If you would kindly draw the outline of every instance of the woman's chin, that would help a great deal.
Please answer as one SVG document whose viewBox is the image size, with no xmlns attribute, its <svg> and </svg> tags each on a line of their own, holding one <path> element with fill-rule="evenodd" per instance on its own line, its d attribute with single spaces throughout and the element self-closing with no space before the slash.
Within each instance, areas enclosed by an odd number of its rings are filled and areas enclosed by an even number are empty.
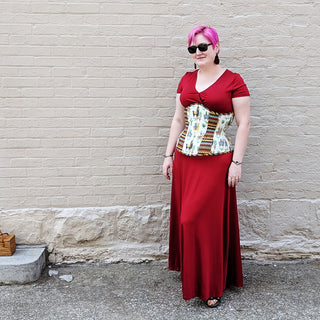
<svg viewBox="0 0 320 320">
<path fill-rule="evenodd" d="M 197 66 L 200 67 L 206 66 L 208 63 L 209 62 L 204 59 L 200 59 L 196 61 Z"/>
</svg>

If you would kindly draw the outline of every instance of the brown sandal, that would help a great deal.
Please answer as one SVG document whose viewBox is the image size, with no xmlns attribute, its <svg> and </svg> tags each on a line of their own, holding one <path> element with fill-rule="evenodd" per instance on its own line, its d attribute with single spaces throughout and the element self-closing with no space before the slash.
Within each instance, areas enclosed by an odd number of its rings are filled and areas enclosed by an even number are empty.
<svg viewBox="0 0 320 320">
<path fill-rule="evenodd" d="M 211 308 L 214 308 L 219 306 L 221 302 L 221 297 L 210 297 L 209 299 L 205 301 L 206 305 Z"/>
</svg>

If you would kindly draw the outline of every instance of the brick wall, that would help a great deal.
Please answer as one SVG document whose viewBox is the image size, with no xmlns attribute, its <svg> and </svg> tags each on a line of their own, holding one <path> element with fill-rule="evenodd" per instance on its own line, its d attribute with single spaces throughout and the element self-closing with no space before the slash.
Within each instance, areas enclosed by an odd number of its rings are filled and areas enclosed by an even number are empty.
<svg viewBox="0 0 320 320">
<path fill-rule="evenodd" d="M 60 259 L 80 259 L 77 253 L 85 241 L 87 248 L 137 248 L 118 256 L 141 258 L 141 245 L 150 257 L 166 253 L 167 234 L 163 231 L 159 240 L 147 235 L 158 231 L 165 219 L 170 196 L 170 186 L 160 172 L 174 106 L 176 87 L 181 76 L 194 67 L 186 49 L 187 34 L 194 25 L 209 24 L 218 30 L 221 40 L 221 64 L 242 74 L 252 94 L 252 128 L 244 166 L 243 181 L 238 189 L 244 256 L 311 256 L 319 254 L 320 211 L 319 138 L 319 26 L 319 2 L 303 0 L 263 1 L 191 1 L 125 0 L 113 1 L 89 0 L 23 1 L 13 0 L 0 2 L 0 227 L 16 234 L 21 243 L 49 243 L 52 252 L 58 252 Z M 91 237 L 80 236 L 72 242 L 59 242 L 62 224 L 68 225 L 66 216 L 94 223 Z M 133 236 L 131 227 L 137 224 L 143 226 L 140 237 Z M 48 236 L 47 224 L 52 224 L 53 232 Z M 120 229 L 124 221 L 128 222 L 127 229 Z M 111 234 L 104 231 L 112 224 Z M 149 230 L 150 220 L 156 224 Z"/>
</svg>

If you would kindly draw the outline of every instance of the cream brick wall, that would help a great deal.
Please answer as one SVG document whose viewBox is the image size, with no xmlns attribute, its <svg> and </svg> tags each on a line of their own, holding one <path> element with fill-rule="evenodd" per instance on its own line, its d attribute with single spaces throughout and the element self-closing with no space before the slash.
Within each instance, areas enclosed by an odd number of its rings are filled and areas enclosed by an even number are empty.
<svg viewBox="0 0 320 320">
<path fill-rule="evenodd" d="M 80 252 L 101 252 L 121 247 L 125 254 L 115 250 L 112 257 L 127 260 L 148 256 L 153 257 L 166 253 L 167 236 L 160 225 L 168 223 L 167 211 L 170 195 L 170 185 L 161 177 L 160 170 L 174 107 L 176 87 L 181 76 L 194 67 L 186 49 L 186 34 L 197 24 L 210 24 L 218 30 L 221 40 L 221 64 L 241 74 L 248 84 L 252 97 L 252 128 L 244 166 L 243 181 L 238 189 L 243 250 L 245 257 L 261 257 L 316 256 L 320 254 L 319 236 L 320 232 L 319 118 L 319 77 L 320 73 L 319 46 L 319 0 L 197 1 L 120 0 L 114 1 L 90 0 L 23 1 L 8 0 L 0 2 L 0 228 L 16 233 L 19 243 L 48 243 L 55 261 L 80 259 Z M 74 230 L 68 230 L 68 239 L 61 240 L 61 217 L 67 210 L 69 218 L 80 219 L 84 214 L 93 224 L 89 240 L 83 235 L 73 241 L 68 240 Z M 132 236 L 134 225 L 143 233 L 139 237 Z M 162 230 L 160 238 L 150 235 L 157 232 L 156 225 Z M 113 225 L 112 237 L 105 231 L 108 225 Z M 44 231 L 46 223 L 52 226 L 50 235 Z M 126 216 L 132 218 L 124 229 Z M 122 230 L 127 236 L 120 236 L 116 230 Z M 141 211 L 145 210 L 146 219 L 141 218 Z M 76 232 L 87 232 L 84 227 Z M 109 259 L 106 252 L 103 259 Z"/>
</svg>

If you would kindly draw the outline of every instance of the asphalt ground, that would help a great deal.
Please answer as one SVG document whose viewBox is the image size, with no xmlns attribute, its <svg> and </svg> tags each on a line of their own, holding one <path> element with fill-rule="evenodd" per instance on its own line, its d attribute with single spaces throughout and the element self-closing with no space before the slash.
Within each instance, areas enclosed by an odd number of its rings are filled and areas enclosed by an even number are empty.
<svg viewBox="0 0 320 320">
<path fill-rule="evenodd" d="M 180 276 L 179 272 L 167 270 L 167 261 L 162 260 L 138 264 L 119 263 L 115 264 L 92 264 L 56 265 L 47 267 L 37 282 L 23 285 L 0 285 L 0 320 L 20 320 L 79 319 L 83 320 L 114 319 L 148 319 L 153 320 L 162 319 L 220 319 L 237 320 L 244 319 L 249 320 L 294 319 L 299 320 L 308 319 L 313 320 L 320 319 L 320 260 L 273 261 L 269 262 L 243 261 L 244 287 L 226 289 L 220 306 L 214 309 L 207 308 L 202 301 L 197 298 L 187 301 L 182 300 Z"/>
</svg>

